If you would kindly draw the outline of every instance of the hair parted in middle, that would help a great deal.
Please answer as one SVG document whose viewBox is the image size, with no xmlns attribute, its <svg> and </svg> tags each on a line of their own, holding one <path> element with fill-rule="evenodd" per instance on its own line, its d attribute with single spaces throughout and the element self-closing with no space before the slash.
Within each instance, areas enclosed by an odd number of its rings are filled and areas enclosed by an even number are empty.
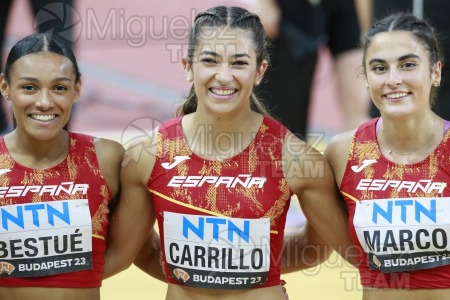
<svg viewBox="0 0 450 300">
<path fill-rule="evenodd" d="M 199 42 L 199 38 L 204 28 L 223 28 L 227 27 L 241 29 L 249 33 L 249 37 L 252 39 L 256 56 L 257 64 L 258 68 L 264 60 L 269 62 L 268 47 L 268 43 L 265 36 L 264 28 L 259 18 L 256 14 L 250 12 L 243 8 L 234 6 L 215 6 L 197 14 L 188 36 L 188 42 L 187 63 L 192 64 L 195 58 L 195 52 Z M 192 85 L 189 93 L 181 105 L 177 109 L 177 116 L 184 115 L 195 112 L 197 108 L 198 100 L 195 90 L 194 85 Z M 252 93 L 250 100 L 251 109 L 257 112 L 269 116 L 269 112 L 265 105 Z"/>
</svg>

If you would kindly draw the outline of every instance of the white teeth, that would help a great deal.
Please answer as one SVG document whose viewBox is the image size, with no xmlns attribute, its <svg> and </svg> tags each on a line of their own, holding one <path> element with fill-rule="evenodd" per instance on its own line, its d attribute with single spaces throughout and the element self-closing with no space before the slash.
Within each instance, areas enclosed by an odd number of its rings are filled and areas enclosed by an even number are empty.
<svg viewBox="0 0 450 300">
<path fill-rule="evenodd" d="M 42 115 L 35 114 L 31 115 L 31 117 L 32 118 L 39 121 L 47 122 L 52 120 L 56 118 L 56 115 L 52 114 L 53 115 Z"/>
<path fill-rule="evenodd" d="M 211 91 L 215 94 L 223 96 L 226 95 L 230 95 L 234 93 L 235 93 L 236 90 L 229 90 L 215 89 L 211 89 Z"/>
<path fill-rule="evenodd" d="M 393 94 L 390 94 L 386 95 L 387 98 L 392 99 L 397 99 L 403 97 L 405 97 L 409 94 L 407 93 L 397 93 Z"/>
</svg>

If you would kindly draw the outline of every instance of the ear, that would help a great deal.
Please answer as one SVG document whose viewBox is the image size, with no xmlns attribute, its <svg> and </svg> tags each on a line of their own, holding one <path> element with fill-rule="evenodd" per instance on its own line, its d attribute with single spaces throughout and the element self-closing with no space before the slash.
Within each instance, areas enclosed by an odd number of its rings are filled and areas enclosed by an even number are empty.
<svg viewBox="0 0 450 300">
<path fill-rule="evenodd" d="M 76 83 L 74 88 L 75 94 L 75 99 L 78 99 L 80 97 L 81 93 L 81 85 L 82 83 L 80 78 L 77 83 Z"/>
<path fill-rule="evenodd" d="M 441 81 L 442 63 L 443 62 L 439 61 L 434 65 L 431 78 L 432 79 L 432 83 L 436 86 L 439 86 Z"/>
<path fill-rule="evenodd" d="M 268 66 L 268 62 L 265 60 L 263 60 L 261 64 L 257 69 L 257 73 L 255 77 L 254 84 L 256 86 L 258 86 L 261 82 L 264 76 L 265 71 L 266 71 Z"/>
<path fill-rule="evenodd" d="M 182 61 L 184 70 L 185 71 L 186 79 L 190 82 L 194 81 L 193 80 L 193 74 L 191 64 L 187 61 L 186 57 L 183 57 Z"/>
<path fill-rule="evenodd" d="M 3 73 L 1 73 L 0 76 L 0 91 L 4 98 L 8 100 L 10 100 L 10 96 L 9 98 L 10 93 L 9 84 L 7 82 Z"/>
</svg>

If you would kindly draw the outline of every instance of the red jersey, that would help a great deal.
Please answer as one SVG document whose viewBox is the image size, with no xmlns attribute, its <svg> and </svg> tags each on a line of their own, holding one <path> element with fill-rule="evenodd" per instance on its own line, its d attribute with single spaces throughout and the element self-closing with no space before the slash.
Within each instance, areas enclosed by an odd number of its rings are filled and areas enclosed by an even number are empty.
<svg viewBox="0 0 450 300">
<path fill-rule="evenodd" d="M 356 132 L 351 145 L 349 157 L 344 176 L 340 188 L 349 210 L 349 221 L 352 238 L 355 244 L 362 249 L 365 254 L 361 257 L 359 269 L 362 285 L 371 287 L 412 289 L 433 288 L 450 288 L 450 223 L 448 215 L 450 208 L 450 191 L 446 184 L 450 179 L 450 139 L 449 123 L 445 122 L 444 138 L 432 154 L 422 161 L 407 165 L 390 162 L 382 155 L 377 140 L 377 133 L 381 120 L 375 119 L 360 126 Z"/>
<path fill-rule="evenodd" d="M 57 287 L 80 288 L 101 287 L 107 231 L 109 220 L 109 205 L 112 195 L 101 173 L 97 159 L 93 137 L 70 132 L 70 147 L 68 155 L 62 163 L 49 169 L 31 169 L 21 165 L 12 158 L 5 145 L 3 137 L 0 138 L 0 286 L 33 287 Z"/>
<path fill-rule="evenodd" d="M 263 123 L 248 147 L 236 156 L 219 161 L 213 161 L 204 159 L 192 152 L 184 137 L 181 126 L 181 116 L 162 125 L 157 136 L 157 155 L 155 164 L 148 183 L 149 190 L 152 195 L 160 232 L 165 264 L 167 282 L 194 287 L 221 289 L 243 289 L 255 287 L 266 287 L 280 284 L 280 263 L 287 210 L 292 193 L 284 177 L 282 167 L 282 146 L 287 129 L 269 117 L 264 117 Z M 198 132 L 198 141 L 206 145 L 212 142 L 206 127 Z M 240 138 L 237 136 L 223 136 L 223 138 Z"/>
</svg>

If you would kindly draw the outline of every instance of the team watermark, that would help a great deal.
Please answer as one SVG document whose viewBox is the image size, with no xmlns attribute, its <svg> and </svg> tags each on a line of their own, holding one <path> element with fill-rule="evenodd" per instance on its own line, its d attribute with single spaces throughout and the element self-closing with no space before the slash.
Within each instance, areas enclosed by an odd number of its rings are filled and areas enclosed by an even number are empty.
<svg viewBox="0 0 450 300">
<path fill-rule="evenodd" d="M 258 132 L 253 132 L 250 138 L 242 132 L 228 131 L 217 133 L 212 125 L 208 124 L 204 124 L 199 126 L 195 132 L 191 135 L 192 139 L 189 143 L 190 149 L 196 149 L 195 154 L 201 157 L 209 158 L 214 157 L 214 160 L 225 160 L 239 154 L 236 149 L 246 149 L 252 146 L 251 154 L 264 153 L 271 149 L 279 142 L 281 135 L 275 132 L 260 133 L 261 137 L 253 141 Z M 321 155 L 316 149 L 325 143 L 325 133 L 319 133 L 317 132 L 310 135 L 309 143 L 299 143 L 296 139 L 295 135 L 290 135 L 283 140 L 284 154 L 294 159 L 280 160 L 285 174 L 276 173 L 274 168 L 271 168 L 273 161 L 257 159 L 259 166 L 264 173 L 260 176 L 272 177 L 276 178 L 282 176 L 289 178 L 323 178 L 325 171 L 325 161 L 322 159 L 316 159 Z M 123 162 L 124 166 L 132 162 L 139 162 L 143 154 L 155 155 L 158 135 L 157 127 L 163 135 L 165 129 L 160 127 L 162 121 L 156 118 L 150 117 L 141 117 L 131 121 L 122 132 L 120 141 L 125 148 L 128 149 L 126 156 Z M 180 143 L 175 143 L 172 150 L 176 153 L 184 153 L 186 149 L 181 149 L 187 145 Z M 307 157 L 302 159 L 299 157 Z"/>
<path fill-rule="evenodd" d="M 158 17 L 153 15 L 138 15 L 128 13 L 126 8 L 110 8 L 106 11 L 97 11 L 93 8 L 87 8 L 83 10 L 79 10 L 68 4 L 59 2 L 55 2 L 47 5 L 37 12 L 34 22 L 34 27 L 54 34 L 58 34 L 70 41 L 74 43 L 81 37 L 88 40 L 98 39 L 103 40 L 107 39 L 112 40 L 123 40 L 129 47 L 143 47 L 148 40 L 155 41 L 168 40 L 185 41 L 187 37 L 195 16 L 198 12 L 196 8 L 191 8 L 189 13 L 185 15 L 162 16 Z"/>
<path fill-rule="evenodd" d="M 136 48 L 143 47 L 149 44 L 153 44 L 162 42 L 171 62 L 180 62 L 182 58 L 186 56 L 189 51 L 189 47 L 187 41 L 190 30 L 199 11 L 193 7 L 183 15 L 164 15 L 160 16 L 137 14 L 130 13 L 126 8 L 111 8 L 101 11 L 91 8 L 80 10 L 66 3 L 56 2 L 47 5 L 37 12 L 34 21 L 34 28 L 39 31 L 58 35 L 70 43 L 74 43 L 81 39 L 89 41 L 105 40 L 122 42 L 129 47 Z M 217 40 L 232 40 L 238 38 L 224 29 L 219 31 L 204 27 L 201 33 L 203 41 L 215 39 L 214 47 L 218 47 Z M 226 42 L 221 46 L 234 47 L 232 43 Z"/>
</svg>

